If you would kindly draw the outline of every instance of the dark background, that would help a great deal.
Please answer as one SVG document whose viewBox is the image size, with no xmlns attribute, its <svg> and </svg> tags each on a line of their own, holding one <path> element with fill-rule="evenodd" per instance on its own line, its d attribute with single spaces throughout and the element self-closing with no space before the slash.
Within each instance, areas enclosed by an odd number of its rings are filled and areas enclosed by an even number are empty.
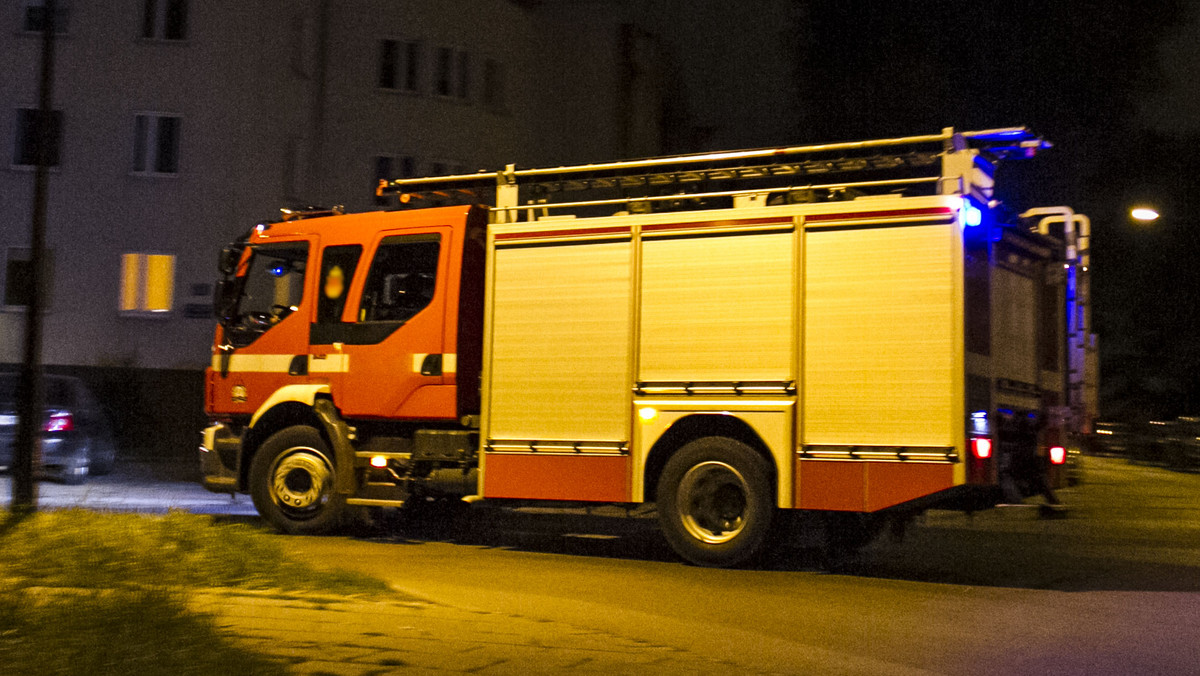
<svg viewBox="0 0 1200 676">
<path fill-rule="evenodd" d="M 1032 162 L 1011 163 L 1002 169 L 1001 199 L 1017 211 L 1035 206 L 1066 205 L 1091 217 L 1093 232 L 1093 322 L 1101 341 L 1101 417 L 1130 419 L 1159 418 L 1200 413 L 1200 290 L 1197 173 L 1200 168 L 1200 3 L 1193 1 L 1038 2 L 1015 0 L 994 3 L 900 0 L 870 2 L 803 1 L 803 21 L 797 23 L 799 120 L 795 132 L 802 142 L 932 133 L 946 126 L 967 129 L 1028 125 L 1056 146 Z M 1164 216 L 1152 224 L 1137 224 L 1127 214 L 1132 205 L 1153 204 Z"/>
</svg>

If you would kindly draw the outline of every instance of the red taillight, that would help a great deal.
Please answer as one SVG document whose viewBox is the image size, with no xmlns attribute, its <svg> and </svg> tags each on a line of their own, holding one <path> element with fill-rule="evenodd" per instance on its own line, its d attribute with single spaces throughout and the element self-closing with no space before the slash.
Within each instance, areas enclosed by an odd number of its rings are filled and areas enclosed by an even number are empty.
<svg viewBox="0 0 1200 676">
<path fill-rule="evenodd" d="M 985 437 L 973 437 L 970 442 L 973 455 L 979 459 L 986 459 L 992 456 L 992 443 L 990 439 Z"/>
<path fill-rule="evenodd" d="M 1052 464 L 1057 465 L 1061 465 L 1066 462 L 1067 454 L 1066 449 L 1061 446 L 1054 446 L 1049 449 L 1049 459 Z"/>
<path fill-rule="evenodd" d="M 73 431 L 74 429 L 72 413 L 67 412 L 61 412 L 52 414 L 42 430 L 45 432 L 60 432 Z"/>
</svg>

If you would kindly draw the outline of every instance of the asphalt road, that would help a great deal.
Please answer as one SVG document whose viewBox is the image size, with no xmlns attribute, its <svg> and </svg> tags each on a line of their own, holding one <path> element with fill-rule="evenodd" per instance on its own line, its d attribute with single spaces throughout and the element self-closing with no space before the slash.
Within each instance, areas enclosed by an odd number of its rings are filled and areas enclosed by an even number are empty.
<svg viewBox="0 0 1200 676">
<path fill-rule="evenodd" d="M 1095 674 L 1200 674 L 1200 476 L 1132 465 L 1117 459 L 1089 458 L 1085 485 L 1062 493 L 1071 508 L 1067 519 L 1040 520 L 1035 508 L 1006 508 L 973 516 L 931 512 L 898 543 L 885 538 L 833 573 L 825 569 L 814 550 L 791 547 L 756 570 L 708 570 L 679 563 L 662 542 L 651 520 L 484 511 L 465 521 L 449 521 L 373 538 L 293 538 L 289 545 L 312 563 L 358 569 L 386 579 L 396 587 L 443 603 L 563 622 L 724 657 L 732 671 L 759 670 L 792 673 Z"/>
<path fill-rule="evenodd" d="M 385 579 L 398 588 L 443 604 L 562 623 L 719 657 L 731 672 L 895 674 L 1200 674 L 1200 477 L 1108 458 L 1087 458 L 1085 484 L 1062 494 L 1071 509 L 1067 519 L 1040 520 L 1034 508 L 1004 508 L 973 516 L 933 511 L 910 529 L 901 543 L 884 538 L 832 573 L 805 542 L 785 548 L 754 570 L 708 570 L 680 563 L 663 542 L 649 513 L 628 518 L 617 508 L 571 512 L 475 507 L 456 518 L 435 518 L 354 537 L 291 538 L 285 543 L 301 557 L 318 565 L 358 569 Z M 179 470 L 128 463 L 111 476 L 95 478 L 80 488 L 40 483 L 41 506 L 147 511 L 175 508 L 255 520 L 249 499 L 208 494 Z M 9 496 L 8 477 L 0 477 L 0 500 Z"/>
</svg>

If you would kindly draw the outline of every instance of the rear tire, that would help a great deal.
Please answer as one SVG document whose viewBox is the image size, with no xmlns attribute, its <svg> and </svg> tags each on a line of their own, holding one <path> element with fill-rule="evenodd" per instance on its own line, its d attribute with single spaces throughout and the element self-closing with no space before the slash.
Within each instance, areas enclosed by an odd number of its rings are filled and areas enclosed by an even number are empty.
<svg viewBox="0 0 1200 676">
<path fill-rule="evenodd" d="M 752 561 L 764 551 L 775 513 L 770 466 L 762 456 L 743 443 L 725 437 L 705 437 L 685 444 L 667 462 L 656 486 L 659 520 L 666 539 L 681 557 L 697 565 L 715 567 L 737 566 Z"/>
<path fill-rule="evenodd" d="M 260 515 L 280 532 L 304 535 L 327 533 L 341 526 L 346 509 L 345 496 L 336 492 L 336 464 L 328 445 L 316 429 L 303 425 L 287 427 L 269 437 L 256 452 L 250 468 L 250 491 L 256 508 Z"/>
</svg>

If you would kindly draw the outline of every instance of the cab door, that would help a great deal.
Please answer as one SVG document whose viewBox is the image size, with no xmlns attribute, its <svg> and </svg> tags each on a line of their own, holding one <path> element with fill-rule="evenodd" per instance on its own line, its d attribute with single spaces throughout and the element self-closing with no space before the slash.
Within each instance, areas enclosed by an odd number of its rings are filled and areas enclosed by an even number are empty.
<svg viewBox="0 0 1200 676">
<path fill-rule="evenodd" d="M 312 309 L 311 277 L 306 274 L 309 257 L 318 247 L 318 239 L 312 236 L 301 239 L 281 239 L 253 245 L 242 259 L 240 277 L 242 290 L 235 319 L 219 328 L 221 341 L 214 352 L 212 367 L 207 371 L 209 412 L 249 415 L 254 413 L 274 392 L 285 386 L 308 382 L 307 372 L 308 348 L 307 331 Z"/>
<path fill-rule="evenodd" d="M 359 270 L 345 314 L 336 331 L 346 367 L 335 390 L 335 402 L 346 417 L 421 419 L 452 419 L 456 417 L 455 387 L 445 382 L 444 373 L 454 370 L 454 356 L 444 354 L 447 292 L 451 227 L 433 227 L 382 232 L 372 245 Z"/>
</svg>

